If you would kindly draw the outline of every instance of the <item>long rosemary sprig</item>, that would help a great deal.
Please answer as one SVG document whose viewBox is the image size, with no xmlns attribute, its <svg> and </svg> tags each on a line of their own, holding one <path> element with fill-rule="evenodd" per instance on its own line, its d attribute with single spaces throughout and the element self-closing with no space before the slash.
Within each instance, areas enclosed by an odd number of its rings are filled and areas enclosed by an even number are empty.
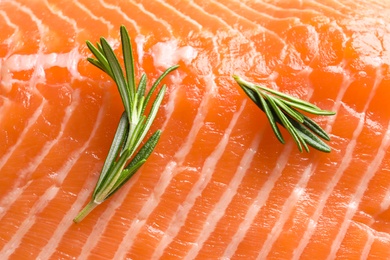
<svg viewBox="0 0 390 260">
<path fill-rule="evenodd" d="M 151 104 L 149 114 L 145 115 L 145 110 L 162 79 L 169 73 L 178 68 L 178 66 L 173 66 L 169 68 L 157 79 L 148 92 L 146 91 L 147 79 L 145 73 L 141 78 L 137 87 L 135 81 L 134 65 L 132 48 L 129 35 L 125 27 L 121 26 L 120 30 L 124 65 L 124 71 L 107 40 L 103 38 L 94 46 L 91 42 L 87 41 L 87 46 L 96 58 L 88 58 L 88 61 L 109 75 L 115 82 L 119 91 L 125 110 L 121 117 L 112 143 L 90 201 L 73 220 L 78 223 L 96 207 L 113 194 L 132 177 L 137 170 L 144 164 L 156 146 L 162 131 L 157 130 L 145 143 L 140 149 L 138 149 L 149 130 L 161 104 L 167 87 L 164 85 L 159 89 L 155 98 Z"/>
<path fill-rule="evenodd" d="M 278 91 L 267 88 L 263 86 L 254 84 L 245 80 L 235 74 L 233 77 L 235 80 L 248 96 L 260 109 L 264 111 L 268 119 L 272 129 L 278 139 L 281 143 L 285 142 L 277 124 L 281 124 L 290 134 L 301 152 L 305 149 L 305 151 L 309 152 L 308 145 L 323 152 L 331 152 L 330 148 L 321 138 L 329 142 L 330 138 L 326 132 L 317 124 L 311 119 L 302 113 L 301 111 L 316 115 L 323 115 L 327 116 L 336 114 L 335 112 L 323 110 L 310 103 L 294 97 L 285 94 Z"/>
</svg>

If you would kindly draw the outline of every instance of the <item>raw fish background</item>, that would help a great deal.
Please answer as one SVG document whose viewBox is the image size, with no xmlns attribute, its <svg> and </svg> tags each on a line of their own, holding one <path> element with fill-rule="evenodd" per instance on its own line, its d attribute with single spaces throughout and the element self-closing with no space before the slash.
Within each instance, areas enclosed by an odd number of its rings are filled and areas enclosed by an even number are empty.
<svg viewBox="0 0 390 260">
<path fill-rule="evenodd" d="M 1 0 L 0 8 L 0 259 L 8 259 L 194 259 L 265 259 L 385 259 L 390 257 L 390 80 L 389 76 L 390 38 L 390 4 L 385 1 L 98 1 Z M 85 60 L 90 54 L 85 45 L 86 39 L 95 42 L 105 36 L 120 55 L 119 28 L 123 23 L 128 29 L 133 40 L 138 79 L 144 71 L 151 82 L 170 65 L 179 64 L 181 68 L 165 80 L 168 92 L 153 128 L 163 130 L 162 137 L 154 153 L 143 167 L 122 190 L 97 208 L 79 225 L 71 221 L 90 198 L 123 108 L 115 86 L 109 78 Z M 336 111 L 336 116 L 315 118 L 331 135 L 331 154 L 314 151 L 300 154 L 285 130 L 286 145 L 280 144 L 274 136 L 264 115 L 242 92 L 230 76 L 235 73 L 245 78 L 302 98 L 323 108 Z"/>
</svg>

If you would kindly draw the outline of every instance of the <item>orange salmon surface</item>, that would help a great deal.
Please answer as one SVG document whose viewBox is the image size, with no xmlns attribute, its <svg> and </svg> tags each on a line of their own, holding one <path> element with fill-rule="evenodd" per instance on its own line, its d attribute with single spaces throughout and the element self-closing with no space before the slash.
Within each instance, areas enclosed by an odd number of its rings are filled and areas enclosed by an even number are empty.
<svg viewBox="0 0 390 260">
<path fill-rule="evenodd" d="M 377 0 L 338 1 L 334 0 L 269 1 L 209 0 L 178 1 L 84 0 L 1 0 L 0 9 L 0 259 L 368 259 L 390 259 L 390 2 Z M 90 213 L 82 222 L 75 224 L 72 220 L 89 201 L 112 140 L 123 109 L 120 97 L 113 80 L 86 60 L 91 54 L 84 41 L 98 42 L 101 36 L 105 38 L 121 58 L 119 29 L 122 24 L 128 29 L 134 49 L 137 81 L 144 72 L 148 77 L 148 87 L 166 68 L 177 64 L 181 66 L 162 81 L 167 87 L 167 92 L 151 130 L 162 129 L 161 139 L 148 161 L 120 190 Z M 314 116 L 314 120 L 329 133 L 331 153 L 323 153 L 314 149 L 301 154 L 286 130 L 281 129 L 287 143 L 281 144 L 276 138 L 265 115 L 246 95 L 232 77 L 234 73 L 248 80 L 308 101 L 324 109 L 338 112 L 334 117 Z"/>
</svg>

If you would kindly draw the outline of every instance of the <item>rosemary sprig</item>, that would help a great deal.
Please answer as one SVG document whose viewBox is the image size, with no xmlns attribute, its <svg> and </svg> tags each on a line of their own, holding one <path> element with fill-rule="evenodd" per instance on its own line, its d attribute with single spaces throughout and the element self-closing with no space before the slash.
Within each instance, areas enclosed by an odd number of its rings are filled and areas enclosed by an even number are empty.
<svg viewBox="0 0 390 260">
<path fill-rule="evenodd" d="M 268 119 L 272 129 L 279 141 L 284 144 L 284 139 L 278 127 L 277 123 L 281 124 L 287 130 L 294 140 L 297 145 L 300 152 L 304 150 L 309 152 L 308 145 L 318 150 L 325 152 L 330 152 L 331 150 L 329 146 L 319 138 L 321 138 L 329 142 L 330 138 L 328 135 L 321 127 L 300 111 L 304 111 L 310 114 L 327 116 L 336 114 L 335 112 L 323 110 L 310 103 L 294 97 L 285 94 L 278 91 L 267 88 L 263 86 L 254 84 L 245 80 L 235 74 L 233 77 L 239 85 L 249 97 L 260 109 L 264 111 Z"/>
<path fill-rule="evenodd" d="M 99 43 L 94 46 L 91 42 L 87 41 L 87 46 L 95 57 L 86 59 L 91 63 L 109 75 L 115 82 L 119 91 L 125 110 L 121 117 L 112 143 L 90 201 L 73 220 L 78 223 L 96 207 L 113 194 L 132 177 L 135 173 L 146 161 L 156 146 L 162 131 L 157 130 L 145 143 L 140 149 L 138 149 L 149 130 L 161 104 L 166 88 L 165 84 L 160 88 L 152 104 L 148 115 L 144 114 L 146 109 L 162 79 L 169 73 L 178 68 L 178 66 L 173 66 L 169 68 L 157 79 L 148 92 L 146 91 L 147 79 L 145 73 L 141 78 L 137 88 L 135 83 L 134 66 L 132 48 L 129 35 L 125 27 L 121 26 L 120 30 L 124 65 L 124 72 L 113 50 L 108 43 L 106 39 L 101 38 Z"/>
</svg>

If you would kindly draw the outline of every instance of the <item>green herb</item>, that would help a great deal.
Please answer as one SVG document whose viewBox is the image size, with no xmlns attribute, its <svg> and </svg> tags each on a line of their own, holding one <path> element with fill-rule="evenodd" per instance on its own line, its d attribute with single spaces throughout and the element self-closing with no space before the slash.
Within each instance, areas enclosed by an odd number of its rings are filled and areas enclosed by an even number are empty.
<svg viewBox="0 0 390 260">
<path fill-rule="evenodd" d="M 310 114 L 327 116 L 336 114 L 335 112 L 323 110 L 312 104 L 302 100 L 262 86 L 251 83 L 235 75 L 233 77 L 239 85 L 244 91 L 260 109 L 264 111 L 277 138 L 280 142 L 284 144 L 284 139 L 278 127 L 277 123 L 281 124 L 287 130 L 294 140 L 297 145 L 300 152 L 304 149 L 309 152 L 308 145 L 318 150 L 325 152 L 330 152 L 331 150 L 329 146 L 319 138 L 329 141 L 330 139 L 327 133 L 316 123 L 301 112 L 304 111 Z"/>
<path fill-rule="evenodd" d="M 162 131 L 157 130 L 145 143 L 140 149 L 138 149 L 148 132 L 160 106 L 167 87 L 163 85 L 158 92 L 153 102 L 151 102 L 152 97 L 162 79 L 170 72 L 178 68 L 178 66 L 173 66 L 169 68 L 157 79 L 148 92 L 146 91 L 147 79 L 145 73 L 140 79 L 138 86 L 136 88 L 132 48 L 129 35 L 125 27 L 121 26 L 120 30 L 125 71 L 124 72 L 111 47 L 105 39 L 101 38 L 99 43 L 95 47 L 91 42 L 87 41 L 87 46 L 96 58 L 88 58 L 88 61 L 108 74 L 115 82 L 119 91 L 125 110 L 121 117 L 110 149 L 102 169 L 91 200 L 79 214 L 75 217 L 74 222 L 79 222 L 87 215 L 98 205 L 112 195 L 134 175 L 137 170 L 144 164 L 156 146 Z M 151 103 L 149 114 L 145 116 L 145 109 Z"/>
</svg>

